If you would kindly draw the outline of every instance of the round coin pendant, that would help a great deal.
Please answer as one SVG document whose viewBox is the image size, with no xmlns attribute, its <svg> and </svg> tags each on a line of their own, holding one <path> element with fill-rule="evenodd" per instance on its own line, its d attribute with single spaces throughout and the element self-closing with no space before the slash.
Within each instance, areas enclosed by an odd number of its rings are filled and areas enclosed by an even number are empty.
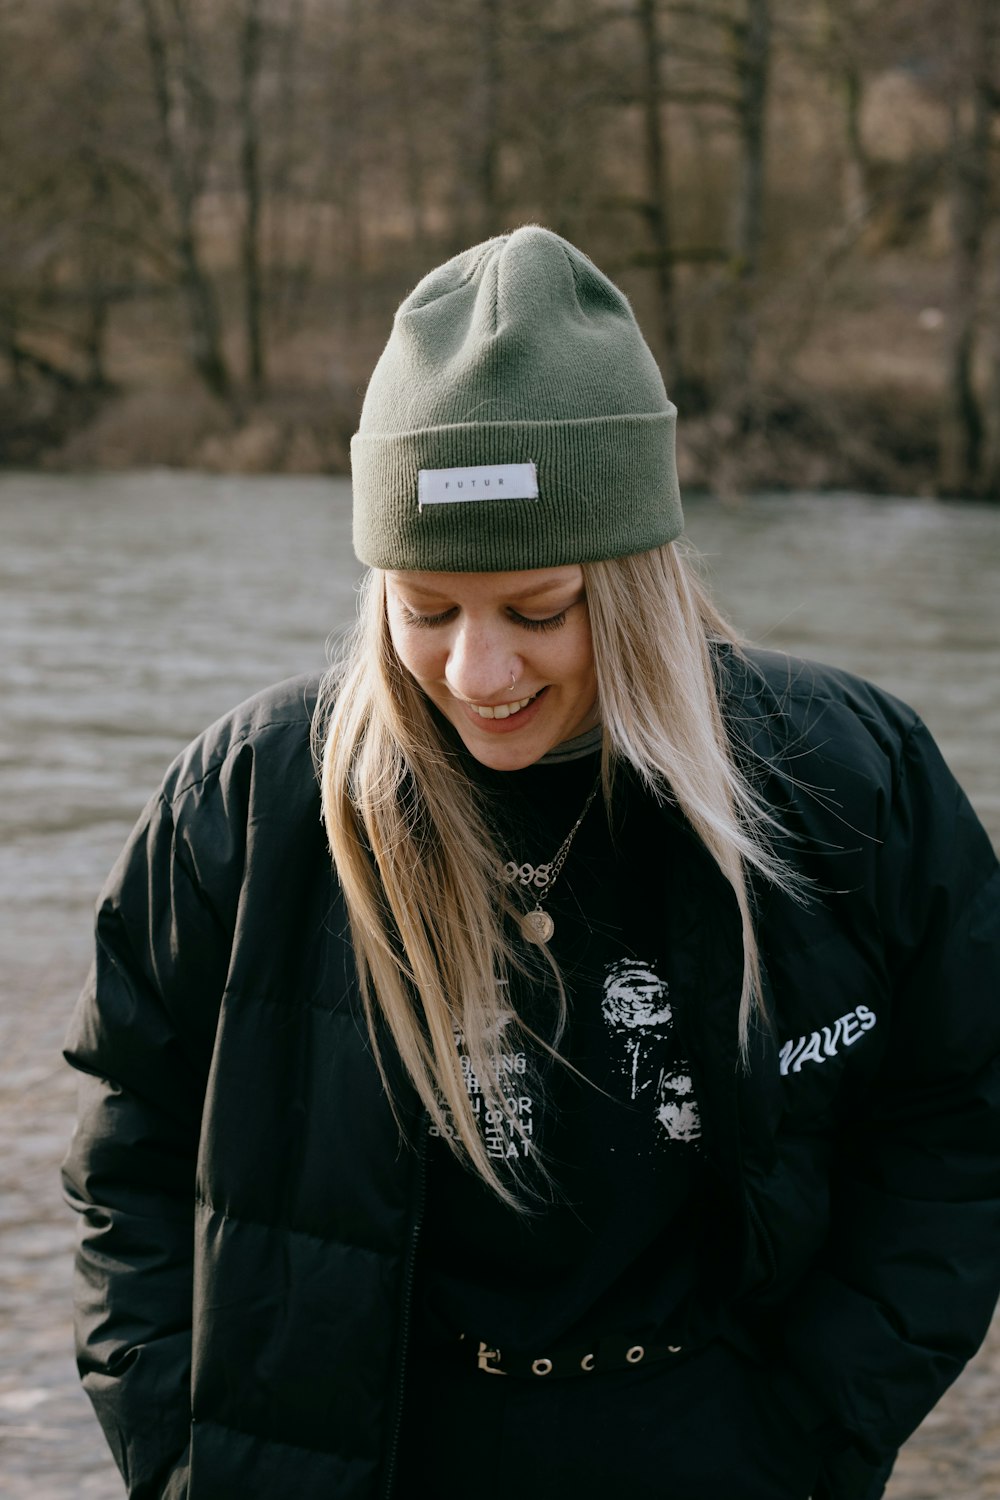
<svg viewBox="0 0 1000 1500">
<path fill-rule="evenodd" d="M 554 932 L 554 922 L 551 916 L 539 907 L 525 914 L 520 919 L 520 924 L 523 936 L 528 942 L 538 945 L 548 942 Z"/>
</svg>

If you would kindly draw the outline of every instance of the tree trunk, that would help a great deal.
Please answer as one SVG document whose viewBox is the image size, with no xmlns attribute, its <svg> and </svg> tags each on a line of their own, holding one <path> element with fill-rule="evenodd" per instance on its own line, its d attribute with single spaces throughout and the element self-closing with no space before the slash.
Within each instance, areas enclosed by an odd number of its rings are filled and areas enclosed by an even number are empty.
<svg viewBox="0 0 1000 1500">
<path fill-rule="evenodd" d="M 642 76 L 641 103 L 644 133 L 644 159 L 646 186 L 644 213 L 652 237 L 659 308 L 659 328 L 663 358 L 669 372 L 671 388 L 678 392 L 683 382 L 671 223 L 668 145 L 662 118 L 664 99 L 659 21 L 656 0 L 637 0 L 636 14 L 640 29 L 642 48 Z"/>
<path fill-rule="evenodd" d="M 110 308 L 110 291 L 106 244 L 91 235 L 84 241 L 83 262 L 87 311 L 83 337 L 83 350 L 87 367 L 87 383 L 96 390 L 106 390 L 109 386 L 106 362 L 106 342 Z M 90 163 L 90 215 L 94 224 L 106 226 L 111 222 L 110 194 L 107 174 L 102 162 L 98 160 Z"/>
<path fill-rule="evenodd" d="M 393 102 L 393 123 L 398 133 L 403 178 L 411 228 L 410 239 L 418 264 L 425 262 L 428 233 L 426 176 L 424 165 L 420 92 L 423 75 L 421 54 L 414 55 L 405 42 L 412 30 L 412 20 L 408 32 L 408 8 L 412 0 L 382 0 L 379 26 L 381 34 L 394 37 L 394 44 L 389 47 L 386 62 Z"/>
<path fill-rule="evenodd" d="M 864 144 L 861 123 L 861 117 L 864 98 L 864 82 L 859 68 L 852 62 L 845 66 L 842 81 L 847 155 L 844 176 L 844 203 L 845 217 L 852 222 L 867 222 L 871 214 L 870 163 Z"/>
<path fill-rule="evenodd" d="M 728 413 L 742 425 L 747 419 L 754 382 L 754 358 L 757 341 L 755 297 L 763 232 L 767 102 L 770 65 L 771 27 L 770 0 L 746 0 L 745 16 L 732 28 L 734 76 L 737 84 L 739 145 L 738 174 L 735 193 L 731 268 L 733 281 L 732 312 L 728 331 L 724 380 L 724 403 Z"/>
<path fill-rule="evenodd" d="M 105 391 L 110 388 L 105 358 L 105 348 L 110 306 L 106 288 L 93 280 L 88 290 L 88 312 L 83 341 L 84 353 L 87 365 L 87 384 L 94 390 Z"/>
<path fill-rule="evenodd" d="M 286 334 L 291 330 L 293 309 L 301 293 L 299 282 L 303 275 L 299 236 L 301 232 L 300 216 L 307 212 L 296 177 L 296 135 L 298 127 L 298 74 L 303 25 L 302 0 L 288 0 L 282 12 L 276 52 L 279 130 L 270 150 L 266 192 L 274 208 L 268 218 L 266 258 L 271 271 L 271 288 L 268 311 L 268 330 Z M 293 256 L 298 266 L 293 270 Z"/>
<path fill-rule="evenodd" d="M 982 482 L 984 418 L 975 386 L 974 368 L 984 240 L 989 217 L 990 143 L 993 108 L 992 58 L 994 37 L 990 11 L 994 0 L 963 0 L 959 11 L 961 28 L 957 84 L 953 97 L 951 141 L 952 169 L 952 290 L 949 341 L 941 434 L 939 492 L 948 495 L 976 495 Z"/>
<path fill-rule="evenodd" d="M 865 146 L 862 127 L 862 113 L 865 95 L 865 77 L 859 60 L 864 54 L 856 0 L 825 0 L 825 50 L 831 59 L 831 76 L 843 113 L 845 157 L 842 191 L 844 219 L 851 223 L 865 223 L 871 214 L 871 163 Z"/>
<path fill-rule="evenodd" d="M 500 147 L 501 143 L 500 96 L 502 77 L 500 50 L 500 0 L 481 0 L 482 48 L 482 92 L 480 148 L 477 176 L 477 182 L 480 206 L 480 237 L 484 240 L 500 233 L 502 214 L 500 199 Z"/>
<path fill-rule="evenodd" d="M 8 361 L 11 385 L 19 391 L 26 385 L 26 373 L 18 338 L 18 320 L 16 308 L 12 299 L 4 297 L 0 299 L 0 343 Z"/>
<path fill-rule="evenodd" d="M 241 130 L 240 164 L 244 199 L 244 214 L 241 237 L 247 370 L 247 381 L 253 396 L 259 396 L 265 384 L 265 369 L 261 251 L 261 196 L 260 143 L 257 88 L 259 79 L 261 47 L 260 0 L 245 0 L 241 41 L 239 106 Z"/>
<path fill-rule="evenodd" d="M 337 83 L 342 95 L 341 117 L 347 127 L 341 153 L 342 175 L 341 201 L 344 218 L 343 240 L 335 259 L 342 265 L 342 333 L 348 347 L 355 344 L 361 320 L 365 262 L 365 253 L 362 143 L 368 122 L 365 110 L 361 73 L 363 60 L 362 19 L 359 0 L 347 0 L 344 19 L 346 31 Z"/>
<path fill-rule="evenodd" d="M 176 247 L 179 263 L 179 283 L 188 314 L 192 366 L 211 393 L 228 400 L 232 392 L 232 383 L 223 349 L 220 318 L 214 289 L 202 266 L 196 226 L 196 196 L 190 163 L 186 161 L 182 143 L 177 137 L 172 99 L 171 72 L 168 44 L 154 0 L 139 0 L 144 23 L 145 40 L 153 81 L 162 152 L 165 161 L 177 222 Z M 190 37 L 184 36 L 185 74 L 190 72 Z M 184 22 L 184 12 L 178 12 L 179 19 Z"/>
<path fill-rule="evenodd" d="M 984 497 L 1000 502 L 1000 222 L 995 218 L 991 226 L 984 260 L 992 270 L 986 298 L 987 311 L 984 320 L 984 351 L 986 358 L 986 394 L 984 418 L 984 445 L 981 492 Z"/>
</svg>

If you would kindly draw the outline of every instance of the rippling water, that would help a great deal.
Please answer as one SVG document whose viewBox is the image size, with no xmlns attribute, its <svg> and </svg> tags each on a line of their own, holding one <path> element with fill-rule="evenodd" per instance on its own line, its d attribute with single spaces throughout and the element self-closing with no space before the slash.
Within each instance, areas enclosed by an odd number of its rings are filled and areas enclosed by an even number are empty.
<svg viewBox="0 0 1000 1500">
<path fill-rule="evenodd" d="M 348 484 L 324 479 L 226 478 L 160 473 L 84 477 L 0 476 L 0 624 L 3 712 L 0 727 L 0 959 L 15 966 L 85 965 L 92 899 L 132 822 L 172 756 L 191 735 L 248 694 L 282 676 L 323 666 L 326 637 L 351 621 L 358 568 L 351 553 Z M 734 510 L 698 498 L 688 502 L 689 535 L 708 554 L 718 597 L 743 630 L 759 640 L 859 670 L 912 702 L 924 713 L 996 840 L 1000 841 L 1000 512 L 982 507 L 844 496 L 759 497 Z"/>
</svg>

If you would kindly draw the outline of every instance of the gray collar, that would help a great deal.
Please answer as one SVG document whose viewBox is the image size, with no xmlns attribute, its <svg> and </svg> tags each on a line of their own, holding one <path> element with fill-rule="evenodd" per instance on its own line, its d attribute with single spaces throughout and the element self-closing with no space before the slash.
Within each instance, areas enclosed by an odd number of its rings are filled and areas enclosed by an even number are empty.
<svg viewBox="0 0 1000 1500">
<path fill-rule="evenodd" d="M 603 735 L 602 725 L 598 724 L 569 740 L 562 742 L 554 747 L 535 763 L 539 765 L 554 765 L 577 760 L 601 750 Z"/>
</svg>

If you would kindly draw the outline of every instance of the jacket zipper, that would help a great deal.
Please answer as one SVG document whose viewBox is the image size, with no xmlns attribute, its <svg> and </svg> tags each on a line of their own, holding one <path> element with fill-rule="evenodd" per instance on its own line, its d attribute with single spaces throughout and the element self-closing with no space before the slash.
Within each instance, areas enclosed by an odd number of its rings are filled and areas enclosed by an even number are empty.
<svg viewBox="0 0 1000 1500">
<path fill-rule="evenodd" d="M 418 1244 L 425 1206 L 427 1166 L 427 1116 L 422 1114 L 421 1118 L 414 1213 L 406 1259 L 397 1373 L 394 1395 L 394 1418 L 383 1483 L 380 1492 L 381 1500 L 389 1500 L 393 1490 L 403 1415 L 405 1375 L 410 1336 L 413 1292 Z"/>
</svg>

